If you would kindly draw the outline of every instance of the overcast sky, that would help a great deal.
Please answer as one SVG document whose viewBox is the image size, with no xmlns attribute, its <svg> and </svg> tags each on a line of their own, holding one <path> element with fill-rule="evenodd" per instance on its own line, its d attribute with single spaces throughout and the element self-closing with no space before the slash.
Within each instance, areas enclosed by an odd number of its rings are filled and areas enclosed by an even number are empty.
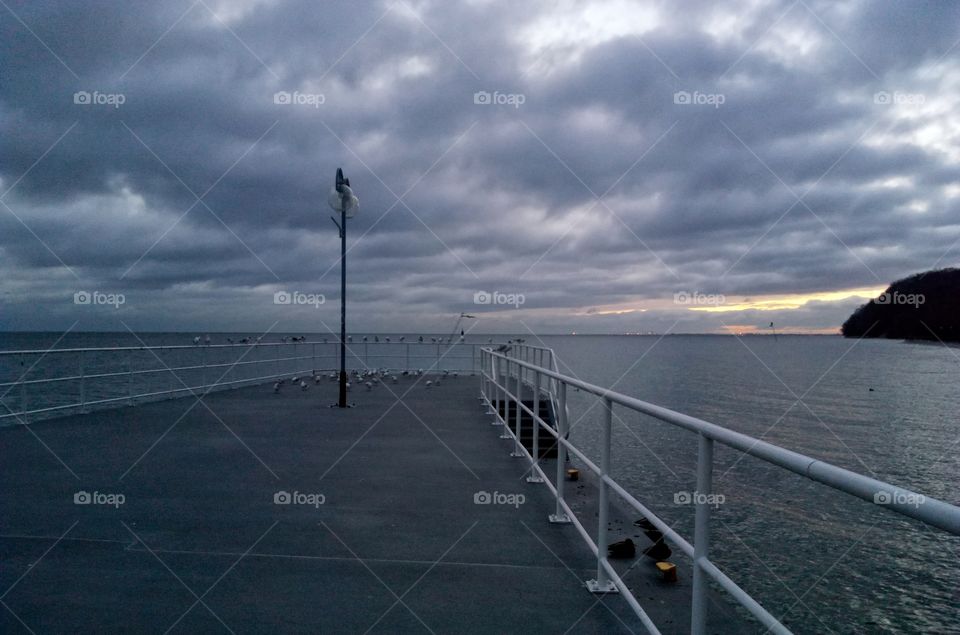
<svg viewBox="0 0 960 635">
<path fill-rule="evenodd" d="M 850 311 L 898 277 L 958 262 L 960 2 L 684 2 L 337 2 L 250 0 L 55 2 L 3 0 L 0 18 L 0 329 L 248 331 L 320 331 L 339 328 L 339 242 L 326 200 L 336 168 L 342 166 L 362 204 L 348 231 L 350 331 L 447 332 L 461 310 L 477 315 L 476 332 L 710 332 L 764 330 L 835 332 Z"/>
</svg>

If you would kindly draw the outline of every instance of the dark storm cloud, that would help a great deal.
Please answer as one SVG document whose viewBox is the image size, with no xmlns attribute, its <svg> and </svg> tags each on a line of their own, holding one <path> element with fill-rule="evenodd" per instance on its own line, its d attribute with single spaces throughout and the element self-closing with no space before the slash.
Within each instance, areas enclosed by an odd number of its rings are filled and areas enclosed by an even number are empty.
<svg viewBox="0 0 960 635">
<path fill-rule="evenodd" d="M 482 319 L 477 329 L 615 331 L 720 330 L 727 324 L 767 324 L 774 312 L 699 313 L 670 304 L 678 290 L 761 296 L 880 286 L 907 273 L 955 261 L 958 140 L 950 113 L 957 100 L 956 25 L 960 10 L 953 2 L 898 5 L 769 2 L 737 6 L 703 2 L 624 4 L 599 26 L 591 17 L 609 11 L 609 3 L 330 3 L 206 0 L 195 3 L 12 3 L 0 15 L 0 130 L 5 142 L 1 161 L 0 258 L 4 271 L 1 326 L 12 328 L 116 328 L 118 315 L 138 328 L 265 328 L 278 319 L 291 329 L 319 328 L 336 322 L 338 246 L 325 199 L 334 168 L 342 165 L 362 198 L 362 213 L 351 224 L 350 276 L 357 328 L 445 330 L 452 314 L 477 309 Z M 775 311 L 776 322 L 799 329 L 836 327 L 860 299 Z M 82 312 L 69 301 L 74 291 L 94 288 L 122 291 L 131 298 L 120 312 Z M 332 301 L 317 310 L 291 312 L 270 302 L 279 288 L 325 293 Z M 478 290 L 525 294 L 522 309 L 473 305 Z M 73 103 L 77 91 L 123 96 L 121 105 Z M 522 97 L 522 104 L 475 104 L 477 91 Z M 675 103 L 677 91 L 723 99 L 720 105 Z M 307 103 L 274 103 L 277 92 L 298 93 Z M 597 308 L 621 306 L 649 309 L 616 315 Z"/>
</svg>

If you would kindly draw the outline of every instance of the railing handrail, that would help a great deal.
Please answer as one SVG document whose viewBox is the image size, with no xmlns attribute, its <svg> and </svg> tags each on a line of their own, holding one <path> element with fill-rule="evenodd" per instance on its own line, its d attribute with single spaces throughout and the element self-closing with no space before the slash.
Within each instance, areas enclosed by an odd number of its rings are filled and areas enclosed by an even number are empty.
<svg viewBox="0 0 960 635">
<path fill-rule="evenodd" d="M 0 397 L 19 387 L 19 406 L 15 411 L 6 403 L 0 413 L 0 421 L 13 419 L 22 424 L 29 423 L 29 415 L 68 411 L 75 408 L 84 413 L 89 406 L 113 403 L 133 403 L 138 399 L 167 396 L 171 398 L 198 390 L 213 390 L 272 381 L 296 374 L 335 371 L 338 365 L 339 338 L 332 338 L 325 342 L 317 340 L 178 345 L 152 345 L 21 350 L 0 351 L 0 359 L 35 358 L 32 365 L 24 364 L 17 377 L 0 382 Z M 422 364 L 427 374 L 443 372 L 440 361 L 448 360 L 457 365 L 447 364 L 446 372 L 476 372 L 482 344 L 462 341 L 381 341 L 348 342 L 348 364 L 355 366 L 357 361 L 365 368 L 389 364 L 392 370 L 414 370 Z M 80 386 L 76 402 L 51 404 L 49 393 L 41 393 L 39 401 L 29 389 L 62 382 L 75 382 Z M 55 376 L 29 378 L 37 362 L 65 354 L 76 356 L 76 368 L 60 368 Z M 124 395 L 98 398 L 89 394 L 88 384 L 95 380 L 121 380 L 127 378 L 126 385 L 118 388 Z M 217 355 L 207 353 L 212 350 L 241 349 L 248 351 L 257 347 L 276 352 L 268 357 L 253 355 L 244 360 L 245 353 L 232 361 L 214 360 Z M 134 377 L 169 374 L 180 383 L 172 388 L 152 385 L 134 386 Z M 156 353 L 174 350 L 196 354 L 169 364 Z M 232 370 L 254 367 L 253 376 L 236 379 L 237 373 L 228 377 Z M 178 372 L 201 372 L 199 386 L 195 380 L 183 381 Z M 154 357 L 145 368 L 141 358 L 134 356 L 138 352 L 151 352 Z M 97 359 L 96 370 L 89 373 L 89 358 L 94 354 L 110 354 Z M 213 379 L 206 372 L 227 369 L 220 377 Z M 255 367 L 262 365 L 273 366 L 265 374 Z M 32 397 L 33 407 L 27 407 Z"/>
<path fill-rule="evenodd" d="M 250 347 L 263 346 L 284 346 L 313 344 L 320 345 L 339 345 L 339 338 L 331 338 L 327 341 L 317 341 L 313 340 L 292 342 L 258 342 L 223 344 L 185 344 L 169 345 L 165 344 L 151 345 L 104 347 L 55 348 L 43 349 L 22 349 L 0 350 L 0 356 L 15 355 L 29 355 L 74 353 L 87 352 L 110 352 L 185 349 L 193 350 L 202 349 Z M 470 342 L 402 342 L 394 341 L 366 342 L 348 342 L 348 346 L 365 344 L 374 345 L 415 345 L 438 346 L 454 346 L 463 345 L 477 347 L 484 345 Z"/>
<path fill-rule="evenodd" d="M 554 352 L 550 348 L 550 367 L 525 361 L 524 344 L 514 344 L 518 348 L 500 352 L 489 347 L 482 348 L 481 377 L 482 398 L 491 407 L 494 399 L 512 400 L 517 403 L 516 431 L 510 431 L 506 413 L 492 412 L 514 440 L 556 497 L 558 514 L 551 516 L 551 522 L 572 522 L 597 557 L 598 579 L 588 581 L 586 586 L 595 592 L 622 592 L 633 610 L 652 634 L 659 631 L 606 558 L 606 514 L 608 490 L 612 489 L 694 560 L 691 632 L 706 632 L 706 576 L 710 577 L 772 632 L 785 633 L 791 632 L 709 559 L 709 502 L 696 500 L 695 540 L 692 544 L 671 528 L 634 497 L 611 476 L 609 467 L 611 416 L 614 403 L 697 434 L 700 440 L 697 469 L 697 490 L 702 496 L 712 492 L 713 443 L 717 442 L 837 490 L 926 523 L 955 535 L 960 535 L 960 507 L 846 469 L 694 417 L 660 406 L 557 372 Z M 565 451 L 572 452 L 600 477 L 600 520 L 595 543 L 563 498 L 562 463 Z M 600 467 L 591 460 L 567 438 L 566 386 L 571 386 L 604 399 L 604 420 Z M 558 442 L 556 485 L 551 484 L 540 466 L 538 453 L 530 454 L 520 444 L 520 410 L 529 414 L 535 426 L 533 438 L 538 439 L 540 429 L 546 429 Z M 537 379 L 535 384 L 525 383 L 536 390 L 557 391 L 563 412 L 556 430 L 523 403 L 520 389 L 524 368 Z M 511 373 L 516 365 L 516 394 L 510 393 Z M 541 386 L 541 377 L 550 378 L 546 386 Z M 501 372 L 499 360 L 507 365 Z M 504 383 L 499 384 L 502 371 Z"/>
<path fill-rule="evenodd" d="M 772 464 L 885 508 L 891 509 L 960 536 L 960 507 L 923 495 L 924 502 L 917 506 L 905 503 L 876 503 L 873 498 L 877 492 L 889 492 L 892 499 L 909 495 L 913 497 L 922 496 L 919 493 L 872 478 L 809 456 L 790 450 L 710 422 L 663 407 L 544 368 L 499 353 L 486 347 L 485 351 L 562 382 L 660 420 L 709 437 L 727 446 L 744 452 Z M 919 513 L 915 510 L 928 506 L 935 511 Z"/>
</svg>

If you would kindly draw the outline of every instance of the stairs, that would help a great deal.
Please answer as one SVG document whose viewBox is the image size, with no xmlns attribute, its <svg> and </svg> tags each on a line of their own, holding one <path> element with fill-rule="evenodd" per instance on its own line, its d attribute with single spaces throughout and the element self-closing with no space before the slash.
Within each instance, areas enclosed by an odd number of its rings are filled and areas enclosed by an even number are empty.
<svg viewBox="0 0 960 635">
<path fill-rule="evenodd" d="M 540 428 L 538 442 L 539 458 L 557 458 L 557 447 L 556 440 L 547 430 Z M 533 453 L 533 430 L 534 426 L 533 419 L 528 412 L 521 410 L 521 426 L 520 441 L 527 451 Z M 512 401 L 494 401 L 494 406 L 507 423 L 511 430 L 515 432 L 516 403 Z M 556 422 L 548 399 L 540 399 L 537 411 L 541 419 L 548 423 L 556 431 Z M 533 401 L 528 399 L 522 402 L 529 409 L 534 410 Z M 506 406 L 506 413 L 503 411 Z"/>
</svg>

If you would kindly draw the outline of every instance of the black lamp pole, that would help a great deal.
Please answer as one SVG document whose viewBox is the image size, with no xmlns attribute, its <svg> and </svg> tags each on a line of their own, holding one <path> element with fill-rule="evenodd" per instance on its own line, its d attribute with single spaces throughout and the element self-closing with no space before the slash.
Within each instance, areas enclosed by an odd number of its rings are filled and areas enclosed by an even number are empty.
<svg viewBox="0 0 960 635">
<path fill-rule="evenodd" d="M 338 408 L 348 408 L 347 399 L 346 347 L 346 232 L 347 212 L 353 197 L 348 179 L 343 176 L 342 169 L 338 168 L 336 173 L 335 190 L 339 198 L 340 218 L 339 228 L 341 241 L 341 313 L 340 336 L 340 363 Z"/>
<path fill-rule="evenodd" d="M 346 205 L 341 208 L 341 307 L 340 344 L 340 360 L 339 393 L 338 407 L 343 408 L 347 408 L 347 377 L 345 363 L 346 345 L 346 297 L 345 299 L 346 290 Z M 338 169 L 338 177 L 343 175 Z"/>
</svg>

